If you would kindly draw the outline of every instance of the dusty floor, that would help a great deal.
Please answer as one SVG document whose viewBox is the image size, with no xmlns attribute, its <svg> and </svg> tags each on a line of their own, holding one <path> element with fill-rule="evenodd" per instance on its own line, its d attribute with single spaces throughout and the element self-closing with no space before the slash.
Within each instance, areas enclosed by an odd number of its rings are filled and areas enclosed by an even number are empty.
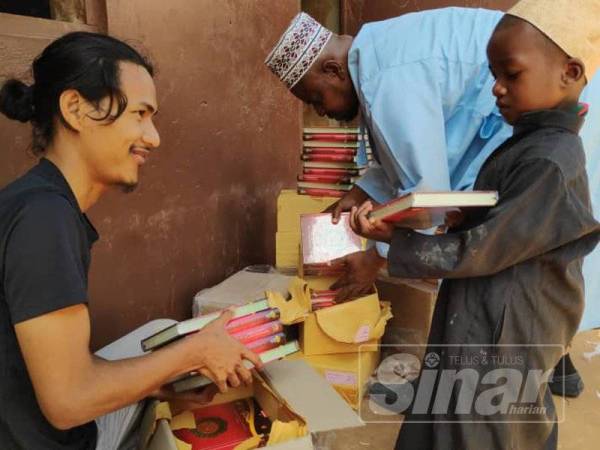
<svg viewBox="0 0 600 450">
<path fill-rule="evenodd" d="M 579 398 L 566 400 L 555 396 L 555 400 L 559 416 L 559 450 L 588 450 L 599 448 L 600 434 L 600 330 L 593 330 L 580 333 L 575 337 L 570 353 L 573 361 L 583 378 L 585 385 L 585 390 Z M 330 442 L 324 441 L 321 448 L 329 450 L 388 450 L 393 448 L 400 424 L 368 424 L 362 428 L 338 431 L 331 438 Z M 369 410 L 367 403 L 363 401 L 363 418 L 368 420 L 376 417 Z"/>
</svg>

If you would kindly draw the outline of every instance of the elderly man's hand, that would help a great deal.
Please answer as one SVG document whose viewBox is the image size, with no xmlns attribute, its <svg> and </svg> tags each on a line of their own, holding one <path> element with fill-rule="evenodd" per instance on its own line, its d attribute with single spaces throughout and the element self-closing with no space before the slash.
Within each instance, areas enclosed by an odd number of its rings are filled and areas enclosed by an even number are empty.
<svg viewBox="0 0 600 450">
<path fill-rule="evenodd" d="M 389 243 L 392 238 L 394 229 L 393 225 L 382 221 L 378 219 L 369 219 L 368 215 L 373 209 L 373 205 L 370 201 L 366 201 L 359 207 L 352 207 L 350 215 L 350 226 L 355 233 L 365 238 L 377 241 Z"/>
<path fill-rule="evenodd" d="M 380 268 L 385 267 L 386 259 L 379 256 L 374 248 L 368 250 L 350 254 L 332 261 L 332 264 L 339 264 L 344 266 L 345 270 L 345 274 L 331 286 L 331 290 L 338 290 L 335 301 L 342 302 L 371 293 Z"/>
<path fill-rule="evenodd" d="M 364 202 L 369 198 L 368 194 L 357 186 L 356 185 L 343 197 L 323 211 L 332 214 L 332 222 L 335 224 L 339 223 L 341 212 L 350 211 L 352 207 L 361 205 Z"/>
</svg>

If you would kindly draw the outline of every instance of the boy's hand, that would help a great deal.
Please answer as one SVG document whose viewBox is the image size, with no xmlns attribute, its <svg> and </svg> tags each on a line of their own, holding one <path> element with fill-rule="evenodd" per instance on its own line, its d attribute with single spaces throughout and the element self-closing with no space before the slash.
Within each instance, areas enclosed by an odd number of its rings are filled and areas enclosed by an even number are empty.
<svg viewBox="0 0 600 450">
<path fill-rule="evenodd" d="M 352 207 L 350 215 L 350 226 L 355 233 L 365 238 L 377 241 L 389 243 L 393 237 L 394 226 L 378 219 L 369 219 L 368 215 L 373 209 L 373 205 L 370 201 L 366 201 L 359 207 Z"/>
<path fill-rule="evenodd" d="M 379 271 L 386 263 L 386 259 L 379 256 L 375 248 L 372 248 L 366 251 L 356 252 L 337 259 L 332 261 L 332 265 L 338 264 L 345 266 L 345 274 L 336 281 L 329 289 L 338 290 L 335 300 L 341 302 L 371 293 Z"/>
<path fill-rule="evenodd" d="M 332 221 L 335 225 L 338 223 L 342 212 L 349 211 L 352 207 L 360 205 L 369 198 L 368 194 L 357 186 L 355 185 L 346 195 L 323 211 L 326 213 L 332 213 Z"/>
</svg>

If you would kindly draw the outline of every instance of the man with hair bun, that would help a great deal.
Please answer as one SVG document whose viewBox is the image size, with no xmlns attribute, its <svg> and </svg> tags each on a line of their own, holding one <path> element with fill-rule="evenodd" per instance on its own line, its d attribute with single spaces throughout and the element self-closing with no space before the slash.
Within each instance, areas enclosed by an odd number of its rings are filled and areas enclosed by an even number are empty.
<svg viewBox="0 0 600 450">
<path fill-rule="evenodd" d="M 196 370 L 214 380 L 221 391 L 251 381 L 251 374 L 242 363 L 245 358 L 260 367 L 260 359 L 225 332 L 224 324 L 232 317 L 229 311 L 198 333 L 144 356 L 120 361 L 106 361 L 90 353 L 90 320 L 88 308 L 88 270 L 91 258 L 91 247 L 99 236 L 85 214 L 109 188 L 118 187 L 130 192 L 138 183 L 140 169 L 161 141 L 152 119 L 158 109 L 152 65 L 129 45 L 106 35 L 78 32 L 65 35 L 52 43 L 32 62 L 34 85 L 28 86 L 16 79 L 7 80 L 0 90 L 0 111 L 10 119 L 31 123 L 33 132 L 32 151 L 40 157 L 38 165 L 0 191 L 0 405 L 0 447 L 4 450 L 38 450 L 107 449 L 115 429 L 132 425 L 108 414 L 151 396 L 172 399 L 174 405 L 193 407 L 207 401 L 216 391 L 213 386 L 198 394 L 177 396 L 161 387 L 171 379 Z M 136 448 L 135 431 L 118 448 Z"/>
</svg>

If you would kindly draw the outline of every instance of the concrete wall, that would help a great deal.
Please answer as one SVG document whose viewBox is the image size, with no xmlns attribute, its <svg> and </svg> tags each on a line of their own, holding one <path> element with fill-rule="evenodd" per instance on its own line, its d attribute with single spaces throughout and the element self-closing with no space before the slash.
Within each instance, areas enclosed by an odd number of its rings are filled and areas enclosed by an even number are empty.
<svg viewBox="0 0 600 450">
<path fill-rule="evenodd" d="M 343 33 L 355 35 L 364 23 L 386 19 L 410 12 L 453 6 L 472 7 L 505 10 L 517 3 L 517 0 L 340 0 L 341 4 L 341 28 Z"/>
<path fill-rule="evenodd" d="M 149 320 L 160 317 L 185 318 L 189 316 L 194 293 L 217 282 L 246 265 L 274 261 L 275 201 L 280 188 L 293 186 L 300 165 L 298 156 L 301 143 L 301 106 L 263 66 L 263 60 L 283 29 L 300 8 L 298 0 L 270 1 L 268 9 L 261 0 L 127 0 L 107 0 L 106 19 L 108 32 L 146 50 L 159 69 L 156 79 L 160 111 L 156 121 L 162 140 L 161 146 L 144 167 L 138 191 L 128 195 L 116 192 L 107 195 L 88 213 L 102 236 L 93 253 L 90 282 L 93 347 L 101 346 Z M 0 185 L 4 185 L 35 162 L 25 154 L 29 139 L 28 126 L 13 123 L 2 117 L 0 121 Z M 0 60 L 16 61 L 12 66 L 21 69 L 51 38 L 31 39 L 26 36 L 35 31 L 29 27 L 11 37 L 4 36 L 0 18 Z M 0 69 L 0 77 L 9 75 L 4 69 Z"/>
</svg>

